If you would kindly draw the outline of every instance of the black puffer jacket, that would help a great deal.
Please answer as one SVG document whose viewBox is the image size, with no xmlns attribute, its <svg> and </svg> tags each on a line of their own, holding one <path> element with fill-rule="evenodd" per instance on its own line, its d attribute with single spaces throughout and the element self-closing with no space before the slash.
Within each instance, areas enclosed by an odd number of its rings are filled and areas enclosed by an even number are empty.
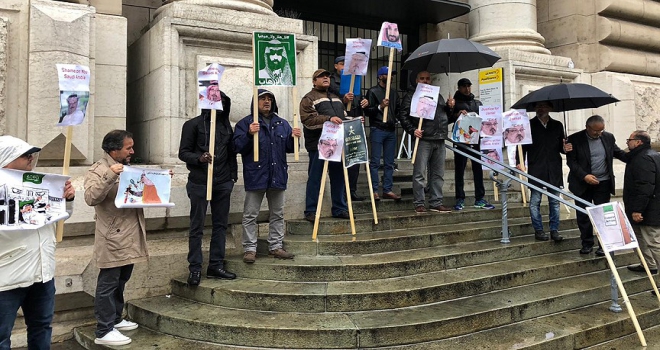
<svg viewBox="0 0 660 350">
<path fill-rule="evenodd" d="M 200 156 L 204 153 L 209 151 L 210 135 L 210 110 L 204 109 L 200 115 L 185 122 L 182 129 L 179 152 L 179 159 L 185 162 L 189 172 L 188 180 L 193 183 L 206 185 L 208 164 L 199 161 Z M 233 136 L 233 130 L 229 121 L 229 116 L 231 105 L 231 99 L 221 91 L 222 102 L 224 110 L 218 113 L 216 117 L 217 123 L 215 141 L 215 151 L 213 165 L 213 184 L 237 180 L 237 159 L 232 140 Z"/>
<path fill-rule="evenodd" d="M 424 130 L 421 140 L 445 140 L 448 136 L 448 124 L 455 122 L 456 120 L 453 113 L 454 109 L 447 106 L 442 95 L 439 95 L 437 107 L 434 120 L 425 119 L 423 120 L 421 129 Z M 410 115 L 411 101 L 416 89 L 416 84 L 409 87 L 401 103 L 398 118 L 399 121 L 406 132 L 412 135 L 419 125 L 419 118 Z"/>
<path fill-rule="evenodd" d="M 454 95 L 455 102 L 454 113 L 458 118 L 460 111 L 464 110 L 468 112 L 473 112 L 479 114 L 479 107 L 482 106 L 481 101 L 475 99 L 474 94 L 470 93 L 469 95 L 463 95 L 460 91 L 456 91 Z"/>
<path fill-rule="evenodd" d="M 630 151 L 627 155 L 628 161 L 626 167 L 624 178 L 623 200 L 625 205 L 625 211 L 631 223 L 635 223 L 632 219 L 632 212 L 642 213 L 643 221 L 637 224 L 652 226 L 660 226 L 660 154 L 652 149 L 649 144 L 644 144 Z"/>
<path fill-rule="evenodd" d="M 366 97 L 369 104 L 364 113 L 369 117 L 370 126 L 383 130 L 390 131 L 394 131 L 396 124 L 396 116 L 398 109 L 398 94 L 394 88 L 390 89 L 388 116 L 387 122 L 383 124 L 383 111 L 378 108 L 381 102 L 385 97 L 386 89 L 378 85 L 377 85 L 368 90 Z"/>
</svg>

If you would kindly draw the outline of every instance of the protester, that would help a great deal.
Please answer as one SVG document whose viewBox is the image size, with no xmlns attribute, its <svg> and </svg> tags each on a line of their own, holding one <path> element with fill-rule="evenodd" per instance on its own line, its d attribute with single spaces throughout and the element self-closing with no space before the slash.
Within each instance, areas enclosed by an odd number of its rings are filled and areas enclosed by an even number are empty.
<svg viewBox="0 0 660 350">
<path fill-rule="evenodd" d="M 292 259 L 295 255 L 283 249 L 284 225 L 284 216 L 283 212 L 288 178 L 288 169 L 286 153 L 294 153 L 294 137 L 299 137 L 303 134 L 299 128 L 292 129 L 287 121 L 279 117 L 277 103 L 273 93 L 262 88 L 258 92 L 258 104 L 259 122 L 254 122 L 253 111 L 237 123 L 233 141 L 236 151 L 242 155 L 245 196 L 243 216 L 243 237 L 242 242 L 244 251 L 243 262 L 248 263 L 255 263 L 256 257 L 258 230 L 257 220 L 264 194 L 268 200 L 269 216 L 269 231 L 268 240 L 269 255 L 281 259 Z M 258 133 L 259 145 L 259 162 L 254 162 L 254 156 L 255 152 L 253 138 Z"/>
<path fill-rule="evenodd" d="M 563 124 L 559 121 L 552 119 L 549 114 L 553 108 L 551 102 L 536 102 L 535 107 L 536 116 L 530 120 L 530 126 L 533 143 L 521 146 L 523 154 L 522 158 L 527 160 L 527 171 L 529 175 L 559 188 L 563 188 L 563 175 L 561 154 L 571 149 L 564 149 L 564 131 Z M 536 239 L 542 241 L 548 241 L 551 237 L 556 243 L 564 239 L 559 233 L 559 224 L 560 204 L 558 200 L 548 196 L 549 210 L 549 222 L 550 238 L 544 231 L 540 208 L 542 193 L 530 188 L 530 200 L 529 205 L 530 215 Z M 524 162 L 520 162 L 520 156 L 516 154 L 516 164 L 520 170 L 525 171 Z M 547 191 L 557 196 L 561 195 L 557 191 L 546 188 Z M 530 179 L 530 183 L 542 188 L 546 187 Z"/>
<path fill-rule="evenodd" d="M 56 235 L 55 223 L 36 228 L 18 231 L 0 231 L 0 254 L 2 258 L 0 266 L 0 349 L 7 350 L 11 348 L 11 334 L 20 306 L 27 328 L 27 343 L 29 349 L 50 349 L 52 330 L 51 324 L 54 312 L 55 286 L 54 280 L 56 263 L 55 259 Z M 32 171 L 36 164 L 38 153 L 41 149 L 13 136 L 5 135 L 0 137 L 0 168 L 28 171 Z M 63 192 L 66 199 L 66 211 L 72 213 L 75 190 L 67 179 Z"/>
<path fill-rule="evenodd" d="M 454 98 L 449 98 L 446 104 L 442 94 L 437 95 L 437 109 L 433 119 L 423 119 L 422 128 L 418 130 L 419 119 L 410 115 L 412 97 L 418 83 L 431 84 L 430 72 L 422 71 L 417 74 L 415 83 L 408 90 L 402 101 L 398 118 L 403 128 L 410 134 L 419 139 L 419 144 L 413 171 L 413 190 L 415 211 L 419 214 L 426 212 L 425 201 L 425 188 L 428 183 L 429 190 L 429 209 L 433 212 L 450 213 L 452 209 L 443 205 L 443 197 L 442 188 L 444 181 L 444 172 L 446 151 L 444 145 L 444 141 L 448 135 L 448 124 L 454 122 L 453 113 L 455 102 Z"/>
<path fill-rule="evenodd" d="M 660 261 L 660 214 L 660 154 L 651 149 L 651 139 L 648 131 L 638 130 L 633 132 L 626 141 L 629 150 L 624 178 L 623 197 L 626 214 L 632 225 L 638 239 L 639 245 L 647 265 L 652 274 L 657 274 Z M 645 272 L 644 266 L 638 265 L 628 266 L 629 270 L 637 272 Z"/>
<path fill-rule="evenodd" d="M 218 111 L 215 133 L 215 144 L 213 157 L 209 152 L 211 110 L 203 109 L 200 115 L 185 122 L 182 129 L 178 158 L 185 162 L 189 173 L 186 189 L 190 203 L 190 224 L 188 260 L 189 266 L 189 276 L 187 282 L 190 286 L 195 286 L 200 284 L 203 257 L 202 250 L 202 238 L 207 209 L 210 202 L 212 219 L 212 228 L 209 255 L 209 262 L 206 273 L 207 278 L 226 279 L 235 279 L 236 275 L 225 268 L 225 247 L 230 203 L 232 190 L 238 176 L 236 153 L 233 146 L 233 130 L 229 121 L 229 117 L 231 106 L 231 100 L 225 93 L 221 91 L 223 111 Z M 213 167 L 212 196 L 210 201 L 206 200 L 207 188 L 208 168 L 209 164 Z"/>
<path fill-rule="evenodd" d="M 112 345 L 126 345 L 132 340 L 119 331 L 137 329 L 137 323 L 121 319 L 124 305 L 124 289 L 131 276 L 135 263 L 147 261 L 148 257 L 146 238 L 146 227 L 143 208 L 117 208 L 114 202 L 118 191 L 119 177 L 124 169 L 124 165 L 128 165 L 134 152 L 133 147 L 134 143 L 132 134 L 124 130 L 114 130 L 106 134 L 101 145 L 105 155 L 89 169 L 84 178 L 84 197 L 87 204 L 94 207 L 96 220 L 94 255 L 99 272 L 94 303 L 94 309 L 97 323 L 95 344 Z"/>
<path fill-rule="evenodd" d="M 569 136 L 567 142 L 573 150 L 567 153 L 567 163 L 570 170 L 568 177 L 569 189 L 572 193 L 586 201 L 597 205 L 610 202 L 610 194 L 615 194 L 615 186 L 613 166 L 613 157 L 625 162 L 626 154 L 616 144 L 614 135 L 605 131 L 605 123 L 603 118 L 597 114 L 587 118 L 585 130 L 577 132 Z M 593 226 L 587 214 L 577 212 L 577 220 L 581 235 L 582 247 L 579 254 L 588 254 L 592 252 L 594 243 Z M 599 247 L 596 252 L 596 256 L 604 256 L 603 250 Z M 585 208 L 584 204 L 576 202 L 577 207 Z"/>
<path fill-rule="evenodd" d="M 371 128 L 370 132 L 371 150 L 371 154 L 369 166 L 371 174 L 372 188 L 374 199 L 379 201 L 380 197 L 378 193 L 379 185 L 379 181 L 378 170 L 380 166 L 380 160 L 382 155 L 384 166 L 382 199 L 388 199 L 401 200 L 401 196 L 396 194 L 392 190 L 393 184 L 394 160 L 397 140 L 396 129 L 396 115 L 398 111 L 398 97 L 396 89 L 390 89 L 390 94 L 386 97 L 388 67 L 384 66 L 377 71 L 378 84 L 367 91 L 366 98 L 368 102 L 368 107 L 364 109 L 369 119 Z M 388 114 L 387 122 L 383 122 L 384 110 L 387 106 Z"/>
<path fill-rule="evenodd" d="M 455 105 L 454 110 L 456 119 L 462 115 L 467 115 L 468 112 L 479 113 L 479 108 L 482 104 L 481 101 L 477 100 L 471 92 L 471 81 L 466 78 L 460 78 L 457 84 L 458 88 L 454 95 Z M 455 184 L 456 188 L 455 193 L 456 202 L 453 208 L 455 210 L 463 210 L 465 198 L 464 185 L 464 175 L 467 162 L 467 157 L 454 152 L 455 176 Z M 475 200 L 474 207 L 484 209 L 494 209 L 494 206 L 485 200 L 485 189 L 483 181 L 483 170 L 480 163 L 471 159 L 472 170 L 475 190 Z M 459 149 L 478 158 L 480 151 L 479 143 L 469 145 L 457 143 L 455 145 Z M 470 147 L 473 151 L 466 149 Z"/>
<path fill-rule="evenodd" d="M 338 124 L 347 119 L 343 104 L 339 97 L 328 90 L 330 85 L 330 73 L 324 69 L 318 69 L 313 74 L 313 89 L 302 98 L 300 105 L 300 112 L 305 140 L 305 147 L 308 152 L 309 159 L 304 216 L 307 221 L 314 222 L 319 198 L 320 184 L 325 161 L 319 158 L 318 144 L 322 131 L 324 122 L 328 121 Z M 331 186 L 332 208 L 332 216 L 336 218 L 349 219 L 348 208 L 346 201 L 343 167 L 342 162 L 329 162 L 328 168 Z"/>
</svg>

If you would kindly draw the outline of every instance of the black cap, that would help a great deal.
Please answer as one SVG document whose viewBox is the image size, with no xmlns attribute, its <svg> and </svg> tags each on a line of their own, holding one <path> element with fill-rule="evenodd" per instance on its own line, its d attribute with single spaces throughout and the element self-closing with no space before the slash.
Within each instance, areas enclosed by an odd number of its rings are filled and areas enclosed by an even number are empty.
<svg viewBox="0 0 660 350">
<path fill-rule="evenodd" d="M 460 78 L 457 84 L 459 86 L 471 86 L 472 84 L 470 80 L 466 78 Z"/>
<path fill-rule="evenodd" d="M 336 57 L 334 61 L 334 64 L 337 64 L 341 62 L 345 61 L 345 56 L 338 56 L 340 57 Z"/>
</svg>

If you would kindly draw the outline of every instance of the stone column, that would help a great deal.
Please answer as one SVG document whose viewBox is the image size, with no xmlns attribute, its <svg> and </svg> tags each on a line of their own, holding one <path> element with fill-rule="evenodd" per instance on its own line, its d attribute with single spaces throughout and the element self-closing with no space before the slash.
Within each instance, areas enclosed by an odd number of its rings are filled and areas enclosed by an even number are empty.
<svg viewBox="0 0 660 350">
<path fill-rule="evenodd" d="M 497 51 L 509 49 L 513 49 L 535 53 L 550 54 L 549 50 L 544 47 L 545 38 L 537 32 L 537 0 L 468 0 L 472 9 L 469 15 L 469 25 L 470 39 L 483 44 Z"/>
<path fill-rule="evenodd" d="M 169 0 L 164 3 L 166 4 L 176 2 L 198 5 L 204 6 L 224 8 L 232 10 L 250 12 L 269 15 L 274 15 L 272 8 L 275 0 Z"/>
</svg>

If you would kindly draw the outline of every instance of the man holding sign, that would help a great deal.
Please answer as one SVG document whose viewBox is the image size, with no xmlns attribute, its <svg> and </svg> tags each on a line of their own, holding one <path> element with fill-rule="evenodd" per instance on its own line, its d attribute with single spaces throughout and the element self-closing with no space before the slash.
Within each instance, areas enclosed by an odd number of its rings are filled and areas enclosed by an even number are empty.
<svg viewBox="0 0 660 350">
<path fill-rule="evenodd" d="M 416 82 L 408 90 L 402 101 L 399 120 L 403 128 L 410 134 L 419 139 L 418 149 L 413 171 L 413 190 L 415 210 L 418 214 L 426 213 L 424 188 L 428 185 L 430 190 L 429 209 L 434 212 L 449 213 L 453 209 L 442 205 L 443 197 L 442 188 L 444 181 L 444 167 L 446 151 L 444 145 L 444 141 L 448 136 L 448 124 L 456 119 L 449 120 L 449 116 L 453 116 L 453 110 L 455 102 L 453 98 L 449 98 L 446 104 L 444 98 L 439 92 L 433 96 L 420 96 L 417 102 L 417 106 L 427 104 L 432 100 L 437 104 L 432 119 L 422 118 L 427 112 L 425 106 L 419 107 L 424 110 L 418 113 L 417 108 L 412 109 L 412 103 L 418 84 L 430 84 L 431 80 L 430 72 L 425 71 L 417 73 Z M 422 117 L 420 124 L 420 119 L 414 116 Z"/>
</svg>

